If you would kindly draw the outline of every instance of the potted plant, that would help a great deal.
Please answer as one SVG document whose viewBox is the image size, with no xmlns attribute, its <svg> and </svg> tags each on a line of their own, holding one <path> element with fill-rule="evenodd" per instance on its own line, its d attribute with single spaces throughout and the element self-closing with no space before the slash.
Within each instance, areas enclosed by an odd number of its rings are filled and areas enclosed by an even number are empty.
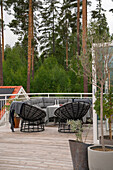
<svg viewBox="0 0 113 170">
<path fill-rule="evenodd" d="M 78 67 L 77 74 L 82 75 L 87 79 L 85 80 L 93 85 L 93 90 L 92 92 L 94 97 L 95 92 L 96 93 L 97 88 L 98 89 L 100 90 L 100 117 L 101 137 L 101 145 L 97 145 L 91 146 L 88 147 L 88 161 L 89 169 L 94 169 L 111 170 L 113 167 L 113 157 L 113 147 L 111 146 L 105 146 L 104 141 L 103 121 L 103 98 L 104 88 L 109 76 L 108 73 L 111 70 L 113 61 L 113 48 L 110 47 L 113 46 L 113 43 L 109 42 L 110 43 L 104 43 L 105 39 L 104 38 L 103 40 L 101 36 L 101 43 L 99 40 L 100 40 L 98 35 L 97 37 L 96 44 L 92 44 L 92 49 L 90 45 L 92 39 L 91 34 L 94 33 L 95 30 L 91 29 L 93 30 L 89 30 L 89 32 L 90 36 L 86 38 L 91 38 L 89 42 L 88 39 L 87 40 L 89 43 L 90 41 L 89 45 L 86 49 L 86 53 L 83 55 L 82 53 L 79 57 L 80 63 L 82 67 L 82 69 L 79 69 Z M 76 74 L 76 70 L 72 69 Z M 92 57 L 91 55 L 92 52 Z M 73 66 L 72 64 L 71 67 Z"/>
<path fill-rule="evenodd" d="M 70 120 L 66 123 L 69 125 L 73 132 L 75 132 L 76 138 L 76 140 L 69 140 L 69 142 L 71 154 L 73 165 L 73 169 L 76 170 L 76 169 L 79 170 L 88 170 L 88 160 L 87 151 L 87 147 L 91 145 L 89 144 L 87 144 L 83 142 L 82 137 L 83 130 L 82 125 L 80 120 L 74 121 L 75 120 Z M 89 133 L 86 133 L 86 135 L 85 142 L 88 134 Z M 90 125 L 89 126 L 90 128 Z"/>
<path fill-rule="evenodd" d="M 108 119 L 109 127 L 109 135 L 104 135 L 104 143 L 106 144 L 113 145 L 113 139 L 111 126 L 113 111 L 113 97 L 112 92 L 110 89 L 108 93 L 104 95 L 103 102 L 103 116 L 106 120 L 106 118 Z M 94 95 L 96 96 L 96 100 L 94 104 L 95 104 L 94 108 L 99 117 L 100 117 L 100 99 L 99 92 L 98 92 Z M 100 144 L 101 142 L 101 135 L 100 137 Z"/>
<path fill-rule="evenodd" d="M 97 87 L 100 91 L 100 118 L 101 136 L 101 145 L 97 145 L 89 146 L 88 149 L 88 161 L 89 169 L 91 170 L 95 169 L 110 170 L 113 168 L 113 146 L 111 145 L 105 145 L 104 140 L 103 120 L 104 116 L 104 103 L 104 99 L 103 95 L 104 89 L 105 84 L 108 79 L 108 70 L 110 70 L 111 62 L 112 64 L 113 60 L 112 54 L 113 52 L 111 48 L 110 47 L 111 44 L 109 43 L 100 43 L 98 44 L 94 44 L 92 49 L 93 53 L 92 62 L 92 77 L 89 78 L 92 78 L 92 83 L 95 87 L 93 91 L 93 94 L 95 94 Z M 108 103 L 107 104 L 108 106 Z"/>
</svg>

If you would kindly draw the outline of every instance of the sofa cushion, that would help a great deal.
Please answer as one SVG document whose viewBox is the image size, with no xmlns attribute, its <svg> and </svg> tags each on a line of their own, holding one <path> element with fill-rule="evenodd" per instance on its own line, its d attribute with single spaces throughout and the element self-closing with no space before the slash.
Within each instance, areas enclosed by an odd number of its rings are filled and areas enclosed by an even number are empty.
<svg viewBox="0 0 113 170">
<path fill-rule="evenodd" d="M 25 104 L 27 104 L 31 105 L 31 100 L 27 100 L 23 101 Z"/>
<path fill-rule="evenodd" d="M 40 107 L 44 107 L 43 102 L 43 101 L 42 97 L 37 97 L 39 98 L 35 98 L 25 101 L 25 103 L 32 105 L 36 105 Z"/>
<path fill-rule="evenodd" d="M 66 99 L 60 98 L 55 98 L 41 97 L 36 97 L 38 98 L 34 98 L 29 100 L 27 100 L 23 102 L 31 105 L 36 105 L 42 108 L 46 108 L 48 106 L 55 105 L 55 100 L 56 102 L 56 104 L 64 104 L 68 102 L 72 102 L 73 99 L 73 102 L 80 101 L 87 102 L 91 104 L 91 100 L 89 99 L 76 99 L 64 98 Z"/>
<path fill-rule="evenodd" d="M 68 98 L 68 102 L 72 102 L 72 99 Z"/>
<path fill-rule="evenodd" d="M 90 104 L 91 106 L 92 102 L 91 100 L 87 98 L 88 99 L 83 99 L 79 98 L 81 99 L 74 99 L 74 102 L 85 102 Z"/>
<path fill-rule="evenodd" d="M 44 97 L 43 100 L 44 107 L 50 106 L 55 104 L 55 98 L 48 98 Z"/>
<path fill-rule="evenodd" d="M 40 107 L 44 107 L 43 98 L 41 97 L 36 98 L 36 101 L 34 101 L 35 103 L 34 104 L 38 105 Z"/>
<path fill-rule="evenodd" d="M 59 104 L 64 104 L 68 102 L 68 99 L 59 99 Z"/>
</svg>

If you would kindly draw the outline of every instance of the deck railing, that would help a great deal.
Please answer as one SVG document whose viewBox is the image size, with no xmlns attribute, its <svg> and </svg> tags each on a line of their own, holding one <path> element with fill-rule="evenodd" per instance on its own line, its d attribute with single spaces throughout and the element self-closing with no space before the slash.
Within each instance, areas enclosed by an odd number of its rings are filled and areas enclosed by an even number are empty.
<svg viewBox="0 0 113 170">
<path fill-rule="evenodd" d="M 92 93 L 27 93 L 25 94 L 0 94 L 0 124 L 4 121 L 6 121 L 6 116 L 7 110 L 5 106 L 9 104 L 10 106 L 10 101 L 19 100 L 27 100 L 31 98 L 42 97 L 46 97 L 51 98 L 55 97 L 56 98 L 90 98 L 91 100 L 92 96 Z"/>
</svg>

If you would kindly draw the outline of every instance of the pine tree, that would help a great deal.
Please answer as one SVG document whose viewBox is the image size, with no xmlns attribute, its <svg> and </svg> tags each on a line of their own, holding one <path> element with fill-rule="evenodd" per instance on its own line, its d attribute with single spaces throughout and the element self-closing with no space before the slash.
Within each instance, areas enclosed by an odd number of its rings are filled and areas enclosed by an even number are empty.
<svg viewBox="0 0 113 170">
<path fill-rule="evenodd" d="M 101 42 L 105 41 L 105 42 L 109 41 L 110 36 L 109 31 L 109 29 L 106 17 L 104 12 L 106 11 L 102 8 L 102 0 L 95 0 L 98 2 L 95 10 L 92 11 L 90 27 L 90 30 L 92 30 L 91 33 L 94 40 L 95 38 L 94 42 L 99 42 L 103 41 Z M 96 35 L 96 39 L 95 37 Z"/>
<path fill-rule="evenodd" d="M 5 10 L 7 10 L 10 15 L 11 13 L 10 9 L 12 5 L 14 13 L 14 15 L 13 13 L 14 18 L 9 24 L 9 26 L 13 32 L 13 33 L 18 35 L 19 36 L 19 40 L 22 40 L 23 37 L 28 34 L 28 6 L 29 8 L 28 3 L 29 5 L 28 0 L 13 0 L 15 1 L 6 0 L 5 3 Z"/>
<path fill-rule="evenodd" d="M 82 31 L 83 29 L 82 34 L 82 43 L 83 55 L 86 55 L 86 46 L 87 32 L 87 0 L 83 0 L 82 3 Z M 88 93 L 88 79 L 86 75 L 84 73 L 84 93 Z M 84 71 L 85 73 L 85 70 Z"/>
<path fill-rule="evenodd" d="M 77 52 L 79 56 L 80 54 L 80 0 L 78 0 L 77 3 Z"/>
<path fill-rule="evenodd" d="M 11 7 L 12 5 L 14 12 L 14 18 L 9 24 L 9 26 L 13 32 L 19 36 L 19 40 L 23 46 L 23 47 L 26 51 L 26 55 L 29 50 L 27 49 L 29 48 L 28 45 L 28 18 L 29 4 L 29 0 L 15 0 L 13 1 L 7 0 L 5 3 L 6 10 L 10 13 L 9 7 Z M 34 52 L 37 53 L 37 47 L 36 49 L 38 38 L 38 30 L 37 32 L 38 21 L 37 10 L 40 9 L 42 4 L 40 0 L 32 0 L 32 21 L 31 28 L 32 26 L 31 33 L 32 31 L 31 44 L 31 51 L 32 69 L 32 78 L 34 78 Z M 28 58 L 28 60 L 30 64 L 31 65 L 31 60 L 30 62 Z M 31 67 L 30 65 L 30 69 Z M 28 55 L 29 57 L 29 54 Z"/>
<path fill-rule="evenodd" d="M 1 0 L 0 4 L 1 6 L 1 20 L 2 34 L 2 61 L 4 61 L 4 28 L 3 15 L 3 0 Z"/>
<path fill-rule="evenodd" d="M 47 0 L 43 5 L 43 9 L 42 7 L 40 18 L 41 16 L 41 22 L 39 28 L 40 33 L 41 31 L 40 42 L 40 46 L 41 44 L 40 50 L 42 51 L 43 55 L 47 57 L 47 55 L 51 55 L 55 56 L 55 47 L 56 31 L 57 20 L 59 13 L 59 4 L 60 4 L 59 0 Z"/>
<path fill-rule="evenodd" d="M 69 0 L 63 0 L 63 2 L 61 10 L 59 19 L 58 24 L 59 26 L 57 27 L 58 33 L 57 41 L 59 42 L 59 47 L 62 44 L 63 49 L 65 46 L 65 53 L 63 54 L 66 54 L 66 68 L 68 68 L 69 58 L 70 57 L 76 54 L 76 50 L 77 46 L 76 47 L 77 42 L 76 38 L 77 26 L 77 1 L 75 0 L 67 1 Z M 71 53 L 72 50 L 72 55 Z"/>
<path fill-rule="evenodd" d="M 0 36 L 0 86 L 3 86 L 3 75 L 2 62 L 2 58 L 1 45 L 1 34 Z"/>
<path fill-rule="evenodd" d="M 27 91 L 29 94 L 30 90 L 30 77 L 31 63 L 32 48 L 32 0 L 29 0 L 29 17 L 28 32 L 28 64 L 27 79 Z"/>
</svg>

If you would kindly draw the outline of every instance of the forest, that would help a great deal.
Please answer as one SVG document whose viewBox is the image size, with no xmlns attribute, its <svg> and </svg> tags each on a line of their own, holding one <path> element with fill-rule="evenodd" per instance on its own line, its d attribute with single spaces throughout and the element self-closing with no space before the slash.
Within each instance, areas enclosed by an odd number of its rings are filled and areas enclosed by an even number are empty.
<svg viewBox="0 0 113 170">
<path fill-rule="evenodd" d="M 11 86 L 22 85 L 27 92 L 43 93 L 46 92 L 54 92 L 58 93 L 65 92 L 77 93 L 86 92 L 91 92 L 91 86 L 89 82 L 88 83 L 88 78 L 84 76 L 84 69 L 82 75 L 78 74 L 79 70 L 83 69 L 80 63 L 79 57 L 83 55 L 91 55 L 91 51 L 89 54 L 87 49 L 91 49 L 92 43 L 107 42 L 112 40 L 112 35 L 110 35 L 107 21 L 105 13 L 105 9 L 102 8 L 102 0 L 96 0 L 97 4 L 95 9 L 91 13 L 91 19 L 89 24 L 87 21 L 87 9 L 93 2 L 86 0 L 12 0 L 0 0 L 1 11 L 0 28 L 1 26 L 0 45 L 0 85 Z M 10 29 L 14 34 L 18 36 L 18 40 L 12 48 L 7 44 L 4 48 L 4 31 L 5 27 L 4 16 L 4 10 L 10 15 L 8 16 L 13 15 L 13 19 L 11 21 L 8 25 Z M 109 12 L 113 12 L 111 8 Z"/>
</svg>

